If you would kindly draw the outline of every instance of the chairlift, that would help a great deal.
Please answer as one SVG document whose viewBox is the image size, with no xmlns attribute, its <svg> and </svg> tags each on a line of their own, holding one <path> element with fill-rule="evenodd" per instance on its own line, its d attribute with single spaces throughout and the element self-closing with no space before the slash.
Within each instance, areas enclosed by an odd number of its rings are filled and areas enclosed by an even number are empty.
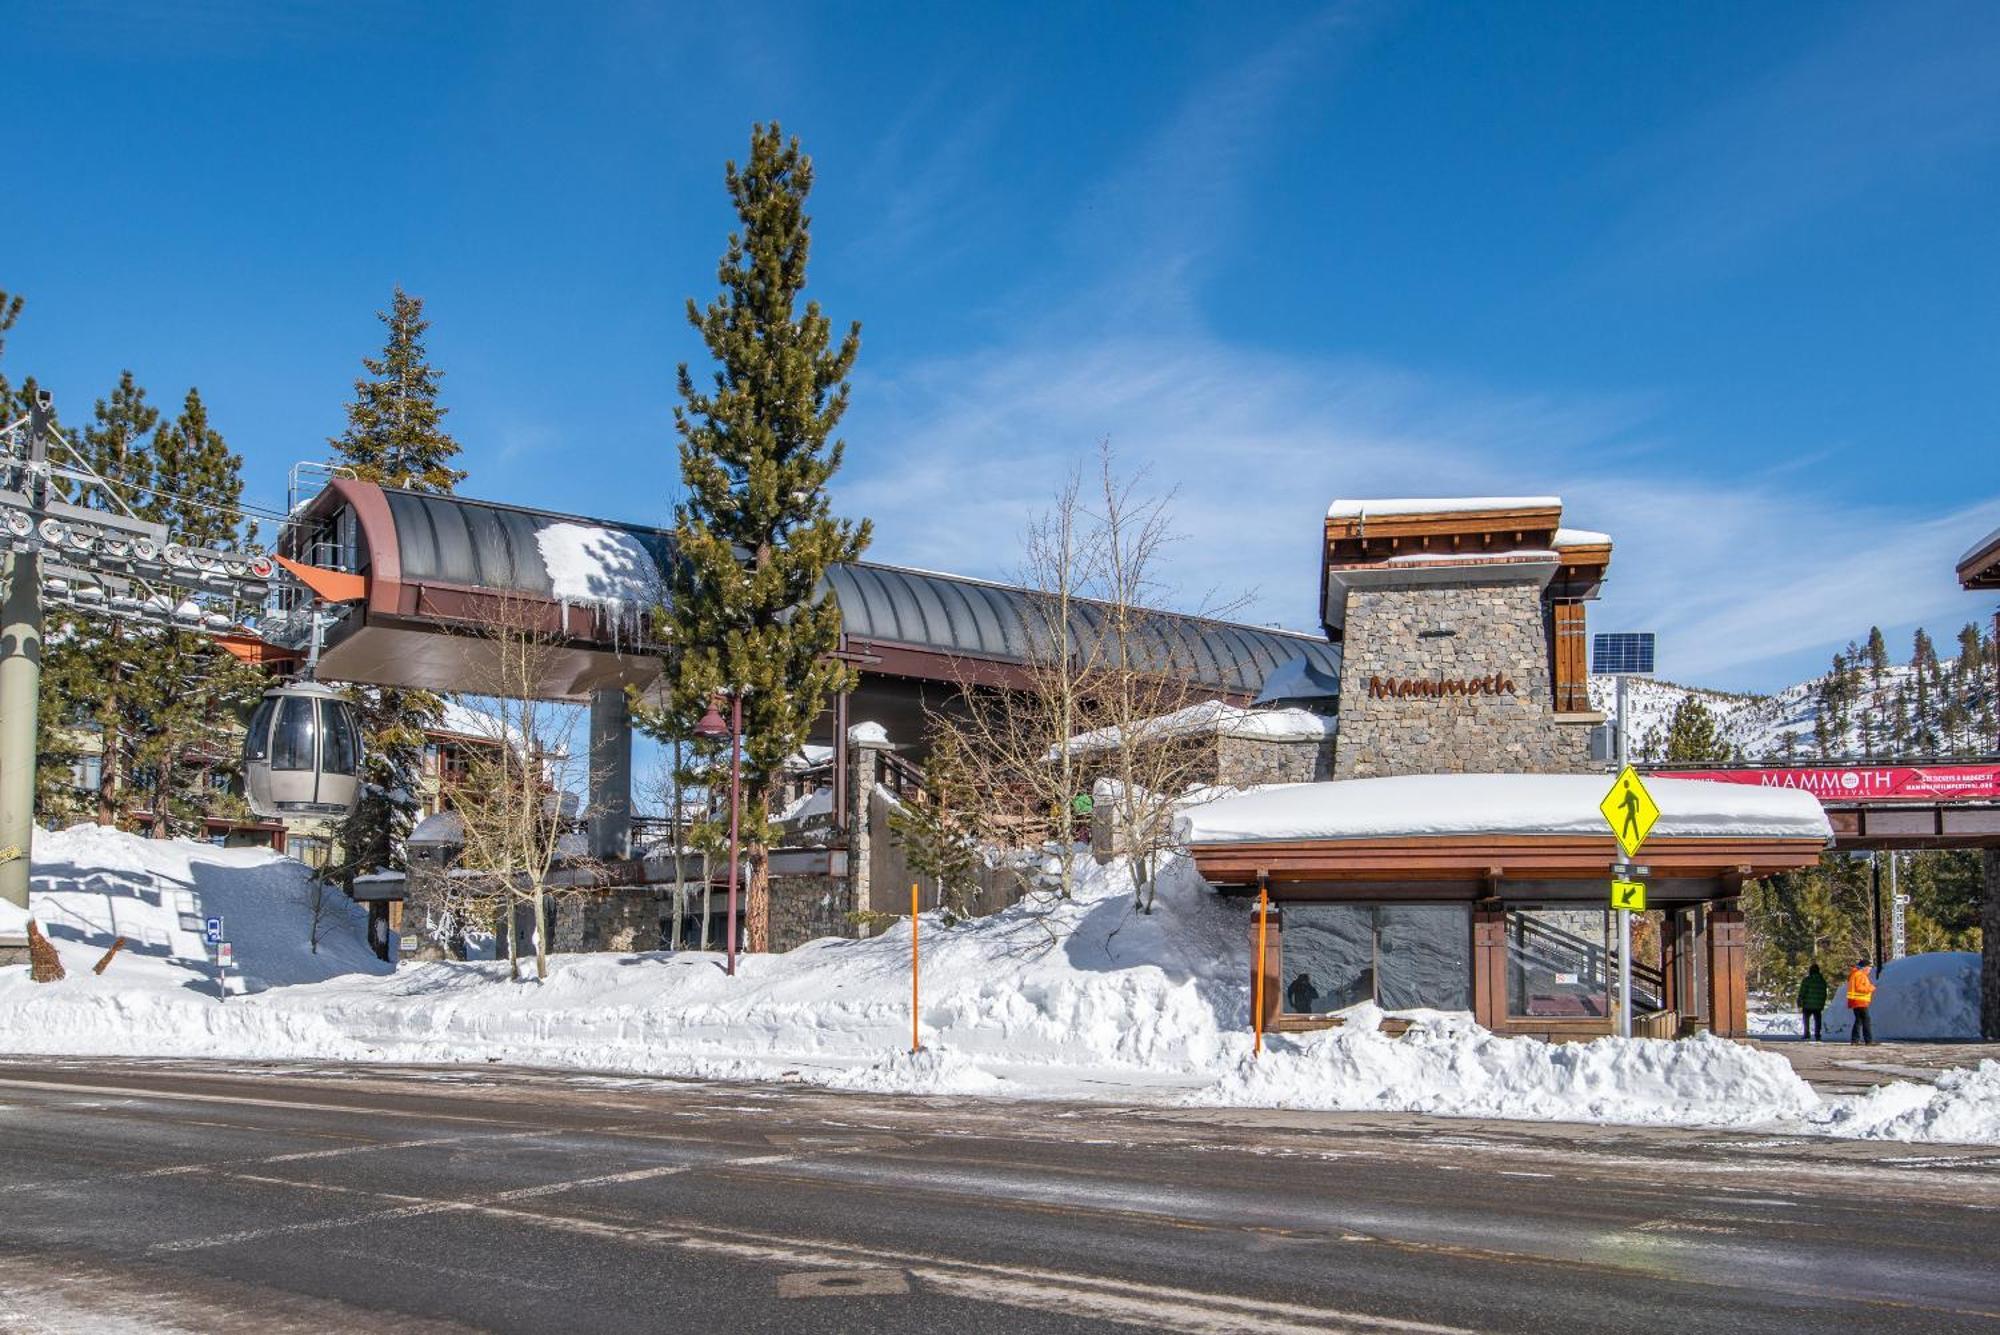
<svg viewBox="0 0 2000 1335">
<path fill-rule="evenodd" d="M 246 795 L 253 812 L 267 819 L 345 818 L 357 804 L 362 753 L 361 731 L 353 704 L 314 679 L 323 624 L 315 607 L 309 656 L 300 677 L 266 690 L 250 721 L 245 738 L 244 763 Z"/>
</svg>

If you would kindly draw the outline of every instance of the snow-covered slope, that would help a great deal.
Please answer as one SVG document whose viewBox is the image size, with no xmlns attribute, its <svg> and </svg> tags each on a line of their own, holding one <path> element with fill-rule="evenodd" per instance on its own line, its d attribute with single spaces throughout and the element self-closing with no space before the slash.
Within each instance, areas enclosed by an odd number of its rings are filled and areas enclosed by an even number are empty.
<svg viewBox="0 0 2000 1335">
<path fill-rule="evenodd" d="M 1696 696 L 1714 717 L 1724 740 L 1752 760 L 1809 762 L 1819 755 L 1816 733 L 1824 677 L 1816 677 L 1768 695 L 1736 694 L 1653 679 L 1634 679 L 1628 682 L 1628 704 L 1632 714 L 1629 736 L 1642 759 L 1663 746 L 1674 714 L 1683 699 Z M 1866 750 L 1887 751 L 1892 733 L 1890 720 L 1899 685 L 1914 696 L 1913 670 L 1904 664 L 1886 668 L 1879 681 L 1864 672 L 1859 701 L 1841 734 L 1829 740 L 1833 756 L 1861 756 Z M 1615 678 L 1593 675 L 1589 685 L 1592 708 L 1615 720 Z M 1977 724 L 1969 721 L 1962 737 L 1944 739 L 1945 749 L 1985 750 Z M 1947 659 L 1940 666 L 1948 676 L 1956 663 Z M 1864 719 L 1869 738 L 1864 745 Z"/>
</svg>

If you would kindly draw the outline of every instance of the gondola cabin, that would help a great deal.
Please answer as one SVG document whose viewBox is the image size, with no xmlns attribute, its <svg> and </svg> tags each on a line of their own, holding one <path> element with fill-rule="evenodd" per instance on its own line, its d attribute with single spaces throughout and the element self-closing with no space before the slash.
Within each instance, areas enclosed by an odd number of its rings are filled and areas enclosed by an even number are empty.
<svg viewBox="0 0 2000 1335">
<path fill-rule="evenodd" d="M 246 796 L 253 811 L 266 818 L 341 818 L 351 811 L 357 798 L 361 748 L 360 732 L 352 705 L 328 687 L 303 680 L 274 687 L 265 693 L 248 725 L 245 743 Z"/>
</svg>

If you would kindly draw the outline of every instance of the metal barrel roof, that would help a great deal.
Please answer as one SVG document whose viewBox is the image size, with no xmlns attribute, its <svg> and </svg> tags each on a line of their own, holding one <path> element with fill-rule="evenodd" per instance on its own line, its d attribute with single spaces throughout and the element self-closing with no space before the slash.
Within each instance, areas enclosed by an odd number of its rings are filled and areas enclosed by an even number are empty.
<svg viewBox="0 0 2000 1335">
<path fill-rule="evenodd" d="M 830 568 L 821 586 L 837 600 L 848 636 L 909 646 L 958 657 L 1021 662 L 1053 637 L 1047 601 L 1029 589 L 927 571 L 860 562 Z M 535 535 L 553 524 L 593 525 L 630 534 L 653 557 L 665 577 L 673 559 L 672 535 L 664 530 L 480 501 L 384 488 L 395 529 L 403 578 L 552 597 L 554 586 Z M 1272 669 L 1301 656 L 1315 669 L 1338 678 L 1341 648 L 1318 636 L 1166 612 L 1148 612 L 1136 638 L 1148 666 L 1180 674 L 1213 689 L 1254 694 Z M 1104 632 L 1102 605 L 1077 601 L 1069 611 L 1070 633 L 1081 644 L 1094 644 Z"/>
</svg>

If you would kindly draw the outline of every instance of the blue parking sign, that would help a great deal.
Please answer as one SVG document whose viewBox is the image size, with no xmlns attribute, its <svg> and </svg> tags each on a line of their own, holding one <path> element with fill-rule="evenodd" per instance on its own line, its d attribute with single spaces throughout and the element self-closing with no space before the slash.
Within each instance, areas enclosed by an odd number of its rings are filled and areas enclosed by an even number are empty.
<svg viewBox="0 0 2000 1335">
<path fill-rule="evenodd" d="M 212 945 L 219 944 L 224 938 L 223 932 L 224 922 L 223 918 L 219 916 L 213 916 L 205 918 L 204 931 L 205 943 Z"/>
</svg>

